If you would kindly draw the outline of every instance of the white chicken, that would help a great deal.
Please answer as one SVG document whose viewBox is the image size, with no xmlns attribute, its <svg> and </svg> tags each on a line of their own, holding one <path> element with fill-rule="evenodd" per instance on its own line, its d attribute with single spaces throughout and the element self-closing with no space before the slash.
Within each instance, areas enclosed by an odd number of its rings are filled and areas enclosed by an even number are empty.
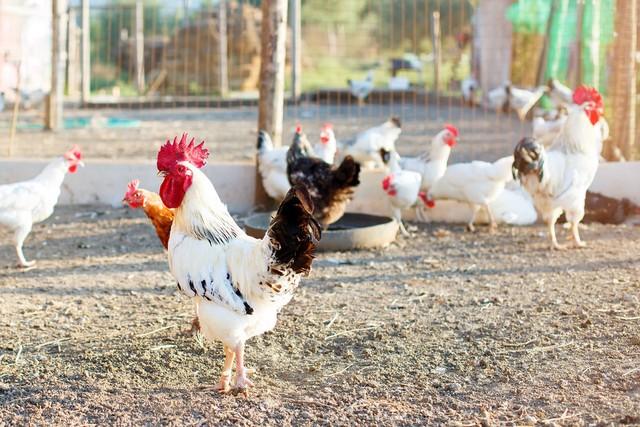
<svg viewBox="0 0 640 427">
<path fill-rule="evenodd" d="M 372 91 L 374 87 L 374 83 L 373 79 L 374 75 L 374 70 L 369 70 L 364 80 L 354 80 L 350 79 L 346 81 L 350 89 L 351 94 L 358 99 L 359 103 L 362 103 L 369 95 Z"/>
<path fill-rule="evenodd" d="M 570 113 L 560 133 L 548 151 L 533 138 L 525 138 L 518 143 L 514 152 L 513 173 L 532 197 L 535 205 L 548 227 L 552 250 L 565 248 L 558 244 L 555 231 L 555 224 L 559 216 L 564 212 L 567 221 L 570 225 L 574 245 L 580 247 L 585 245 L 579 235 L 578 225 L 584 216 L 586 192 L 595 177 L 599 163 L 598 140 L 603 136 L 597 126 L 603 112 L 602 96 L 593 88 L 580 85 L 573 94 L 574 106 L 570 107 Z"/>
<path fill-rule="evenodd" d="M 385 176 L 382 182 L 382 187 L 384 191 L 389 197 L 390 204 L 391 204 L 394 218 L 397 222 L 403 235 L 408 236 L 409 234 L 402 221 L 402 210 L 412 207 L 420 200 L 425 204 L 429 204 L 426 198 L 426 194 L 420 189 L 422 177 L 418 172 L 402 170 L 399 163 L 400 157 L 397 152 L 386 152 L 383 148 L 381 155 L 384 157 L 389 156 L 388 165 L 390 173 Z"/>
<path fill-rule="evenodd" d="M 320 134 L 320 142 L 314 145 L 313 149 L 315 156 L 330 164 L 333 164 L 337 150 L 337 141 L 333 130 L 333 126 L 329 123 L 323 124 Z"/>
<path fill-rule="evenodd" d="M 395 150 L 395 143 L 401 132 L 401 123 L 399 118 L 394 116 L 381 125 L 366 130 L 358 134 L 354 140 L 346 142 L 343 146 L 340 155 L 343 158 L 350 154 L 356 162 L 360 163 L 362 167 L 367 168 L 377 167 L 381 168 L 385 166 L 380 156 L 380 148 L 390 152 Z"/>
<path fill-rule="evenodd" d="M 309 274 L 316 246 L 321 236 L 320 226 L 313 217 L 313 205 L 306 189 L 301 186 L 295 186 L 289 190 L 269 226 L 264 238 L 260 240 L 250 237 L 236 224 L 208 178 L 199 169 L 206 164 L 208 153 L 202 143 L 196 146 L 193 139 L 187 144 L 187 135 L 180 140 L 169 141 L 159 150 L 157 162 L 159 173 L 164 177 L 159 193 L 165 206 L 176 210 L 169 241 L 168 258 L 170 270 L 182 292 L 195 299 L 201 331 L 207 340 L 220 341 L 224 344 L 225 362 L 217 389 L 221 392 L 229 392 L 233 361 L 236 357 L 236 370 L 235 387 L 244 391 L 254 383 L 247 377 L 250 372 L 244 365 L 244 348 L 247 340 L 274 328 L 278 312 L 290 301 L 301 277 Z"/>
<path fill-rule="evenodd" d="M 564 85 L 557 80 L 552 78 L 553 79 L 549 79 L 547 85 L 549 89 L 549 96 L 553 102 L 557 107 L 567 107 L 573 104 L 573 91 L 568 87 Z"/>
<path fill-rule="evenodd" d="M 449 166 L 443 176 L 434 183 L 427 194 L 427 201 L 436 201 L 440 199 L 455 200 L 469 204 L 472 214 L 467 226 L 470 231 L 475 231 L 474 221 L 481 207 L 485 209 L 490 221 L 490 229 L 495 230 L 497 226 L 494 216 L 489 205 L 495 200 L 504 189 L 506 183 L 513 180 L 512 173 L 513 157 L 509 156 L 500 159 L 493 163 L 477 161 L 456 164 Z"/>
<path fill-rule="evenodd" d="M 258 153 L 258 170 L 261 176 L 263 186 L 267 194 L 274 200 L 279 201 L 283 199 L 290 187 L 289 181 L 287 175 L 287 162 L 286 158 L 289 146 L 285 146 L 275 147 L 269 134 L 265 131 L 261 130 L 258 135 L 257 145 Z M 304 153 L 309 156 L 315 155 L 310 148 Z M 301 126 L 296 126 L 296 133 L 301 132 Z M 305 146 L 310 147 L 310 145 Z"/>
<path fill-rule="evenodd" d="M 438 133 L 431 141 L 429 150 L 420 156 L 412 158 L 408 157 L 400 159 L 400 165 L 403 170 L 418 172 L 422 176 L 421 190 L 427 192 L 430 188 L 445 172 L 452 147 L 456 144 L 459 133 L 457 127 L 446 123 L 443 130 Z"/>
<path fill-rule="evenodd" d="M 472 77 L 468 77 L 461 81 L 461 87 L 462 97 L 465 104 L 471 106 L 475 105 L 477 102 L 477 96 L 479 85 L 476 79 Z"/>
<path fill-rule="evenodd" d="M 492 90 L 488 93 L 487 98 L 490 107 L 496 110 L 501 110 L 506 113 L 510 107 L 514 109 L 520 119 L 524 121 L 526 115 L 536 104 L 549 89 L 545 86 L 539 86 L 533 91 L 515 87 L 509 82 Z"/>
<path fill-rule="evenodd" d="M 61 191 L 60 188 L 67 172 L 73 173 L 77 171 L 78 166 L 84 166 L 82 160 L 82 154 L 78 146 L 74 146 L 62 156 L 53 160 L 34 178 L 30 180 L 11 184 L 0 185 L 0 226 L 7 228 L 14 233 L 14 243 L 17 256 L 22 267 L 32 267 L 36 261 L 27 261 L 23 252 L 23 243 L 30 232 L 33 224 L 46 220 L 53 212 Z"/>
</svg>

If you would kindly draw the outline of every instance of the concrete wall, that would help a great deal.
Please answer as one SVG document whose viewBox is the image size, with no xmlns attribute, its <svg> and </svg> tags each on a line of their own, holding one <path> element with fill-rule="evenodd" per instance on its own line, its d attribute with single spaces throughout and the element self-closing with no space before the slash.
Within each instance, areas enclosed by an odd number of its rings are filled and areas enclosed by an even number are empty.
<svg viewBox="0 0 640 427">
<path fill-rule="evenodd" d="M 63 185 L 60 204 L 76 204 L 99 203 L 119 206 L 127 184 L 132 178 L 140 178 L 141 187 L 156 191 L 161 183 L 154 161 L 119 161 L 99 160 L 93 161 L 89 159 L 87 166 L 75 174 L 67 176 Z M 214 184 L 221 197 L 228 205 L 231 212 L 248 212 L 255 208 L 253 201 L 255 189 L 255 166 L 248 162 L 223 162 L 208 164 L 204 170 Z M 604 163 L 600 167 L 591 190 L 616 198 L 627 197 L 640 205 L 640 162 L 628 162 L 626 163 Z M 357 188 L 354 200 L 349 207 L 349 211 L 379 214 L 389 214 L 388 200 L 381 187 L 381 182 L 384 175 L 383 171 L 363 171 L 361 185 Z M 0 184 L 28 179 L 36 175 L 48 162 L 42 160 L 0 159 Z M 430 219 L 436 221 L 450 220 L 463 221 L 468 217 L 468 208 L 463 204 L 452 202 L 445 202 L 429 212 Z M 413 218 L 412 212 L 408 212 L 407 218 Z"/>
</svg>

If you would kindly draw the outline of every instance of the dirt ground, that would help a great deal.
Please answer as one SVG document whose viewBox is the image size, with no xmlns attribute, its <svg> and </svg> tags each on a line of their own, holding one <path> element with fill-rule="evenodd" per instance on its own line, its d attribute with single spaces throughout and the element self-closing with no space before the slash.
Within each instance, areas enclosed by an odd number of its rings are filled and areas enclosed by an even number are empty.
<svg viewBox="0 0 640 427">
<path fill-rule="evenodd" d="M 312 273 L 280 315 L 276 330 L 248 342 L 247 361 L 258 370 L 250 397 L 219 395 L 205 388 L 216 383 L 222 364 L 222 348 L 186 334 L 193 311 L 191 301 L 179 294 L 167 270 L 166 256 L 142 213 L 94 205 L 77 208 L 60 207 L 46 223 L 36 226 L 25 247 L 27 256 L 38 260 L 38 267 L 24 272 L 11 266 L 15 259 L 4 232 L 0 237 L 0 425 L 232 425 L 414 425 L 418 424 L 477 425 L 601 425 L 640 424 L 640 227 L 591 225 L 582 232 L 589 248 L 558 253 L 548 252 L 542 227 L 502 228 L 493 236 L 482 230 L 472 235 L 455 226 L 420 225 L 409 239 L 402 239 L 385 249 L 347 253 L 321 253 Z"/>
<path fill-rule="evenodd" d="M 73 144 L 79 144 L 87 158 L 155 159 L 158 149 L 167 139 L 186 131 L 200 139 L 205 139 L 210 150 L 212 161 L 247 160 L 254 158 L 256 139 L 257 109 L 252 107 L 199 109 L 191 108 L 148 110 L 123 109 L 105 110 L 68 110 L 65 116 L 71 120 L 90 119 L 91 126 L 57 132 L 47 132 L 22 128 L 18 131 L 14 145 L 14 156 L 47 158 L 60 155 Z M 398 115 L 403 123 L 403 131 L 397 144 L 398 151 L 404 155 L 416 155 L 426 150 L 432 136 L 442 129 L 443 123 L 451 122 L 460 129 L 459 143 L 452 152 L 451 161 L 485 160 L 490 161 L 512 153 L 513 147 L 522 136 L 531 134 L 530 123 L 520 123 L 514 116 L 497 115 L 484 109 L 470 109 L 444 104 L 440 106 L 404 105 L 367 105 L 360 108 L 354 105 L 331 105 L 304 104 L 287 108 L 284 127 L 284 144 L 290 143 L 296 123 L 300 123 L 312 142 L 318 141 L 321 124 L 332 122 L 339 141 L 353 138 L 358 132 L 383 122 L 391 115 Z M 111 118 L 137 121 L 134 127 L 106 127 L 105 121 Z M 25 113 L 20 122 L 24 125 L 40 125 L 42 120 L 37 113 Z M 7 112 L 0 114 L 0 134 L 9 134 L 2 124 L 8 125 L 11 116 Z M 8 148 L 4 139 L 0 139 L 0 156 L 5 156 Z"/>
</svg>

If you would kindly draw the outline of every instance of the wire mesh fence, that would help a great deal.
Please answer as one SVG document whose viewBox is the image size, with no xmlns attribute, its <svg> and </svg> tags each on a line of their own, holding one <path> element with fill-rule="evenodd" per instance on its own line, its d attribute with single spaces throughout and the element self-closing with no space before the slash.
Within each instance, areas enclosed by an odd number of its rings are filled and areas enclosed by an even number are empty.
<svg viewBox="0 0 640 427">
<path fill-rule="evenodd" d="M 392 115 L 401 116 L 408 152 L 414 152 L 447 121 L 458 125 L 469 143 L 467 157 L 492 155 L 481 144 L 494 144 L 505 152 L 521 135 L 532 132 L 529 123 L 503 111 L 504 103 L 496 103 L 487 95 L 510 82 L 517 87 L 532 89 L 555 77 L 571 87 L 582 81 L 597 86 L 607 96 L 611 75 L 615 17 L 615 0 L 520 0 L 516 2 L 509 0 L 306 0 L 290 2 L 290 9 L 301 3 L 301 70 L 297 78 L 301 83 L 302 97 L 288 100 L 285 117 L 288 129 L 298 121 L 311 130 L 324 121 L 334 121 L 339 135 L 349 136 Z M 117 115 L 134 109 L 141 120 L 153 116 L 152 108 L 178 109 L 183 116 L 194 107 L 255 109 L 259 82 L 262 14 L 260 0 L 137 0 L 90 0 L 88 22 L 84 23 L 82 0 L 69 0 L 65 22 L 66 52 L 65 94 L 68 105 L 108 108 L 115 119 L 107 122 L 115 126 L 127 126 Z M 290 33 L 287 42 L 287 92 L 292 90 L 292 38 Z M 82 126 L 81 113 L 67 108 L 66 127 Z M 20 122 L 19 130 L 26 130 L 45 113 L 41 111 Z M 89 32 L 88 52 L 83 51 L 83 32 Z M 198 111 L 192 117 L 203 117 Z M 544 99 L 542 106 L 551 107 Z"/>
</svg>

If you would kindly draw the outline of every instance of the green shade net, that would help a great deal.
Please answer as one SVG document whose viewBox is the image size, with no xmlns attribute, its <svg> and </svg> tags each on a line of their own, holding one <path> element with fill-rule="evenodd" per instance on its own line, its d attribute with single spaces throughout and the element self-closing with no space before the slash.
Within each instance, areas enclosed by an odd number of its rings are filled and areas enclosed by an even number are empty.
<svg viewBox="0 0 640 427">
<path fill-rule="evenodd" d="M 553 2 L 554 7 L 549 30 L 549 35 L 546 67 L 544 71 L 544 79 L 554 78 L 566 83 L 569 75 L 569 71 L 571 50 L 575 47 L 577 21 L 577 0 L 519 0 L 507 9 L 507 18 L 512 24 L 515 33 L 544 35 L 547 31 Z M 582 64 L 582 72 L 581 81 L 586 84 L 597 87 L 601 93 L 606 93 L 606 49 L 613 39 L 615 8 L 615 0 L 585 0 L 583 10 L 582 33 L 581 38 L 582 50 L 581 54 Z"/>
</svg>

